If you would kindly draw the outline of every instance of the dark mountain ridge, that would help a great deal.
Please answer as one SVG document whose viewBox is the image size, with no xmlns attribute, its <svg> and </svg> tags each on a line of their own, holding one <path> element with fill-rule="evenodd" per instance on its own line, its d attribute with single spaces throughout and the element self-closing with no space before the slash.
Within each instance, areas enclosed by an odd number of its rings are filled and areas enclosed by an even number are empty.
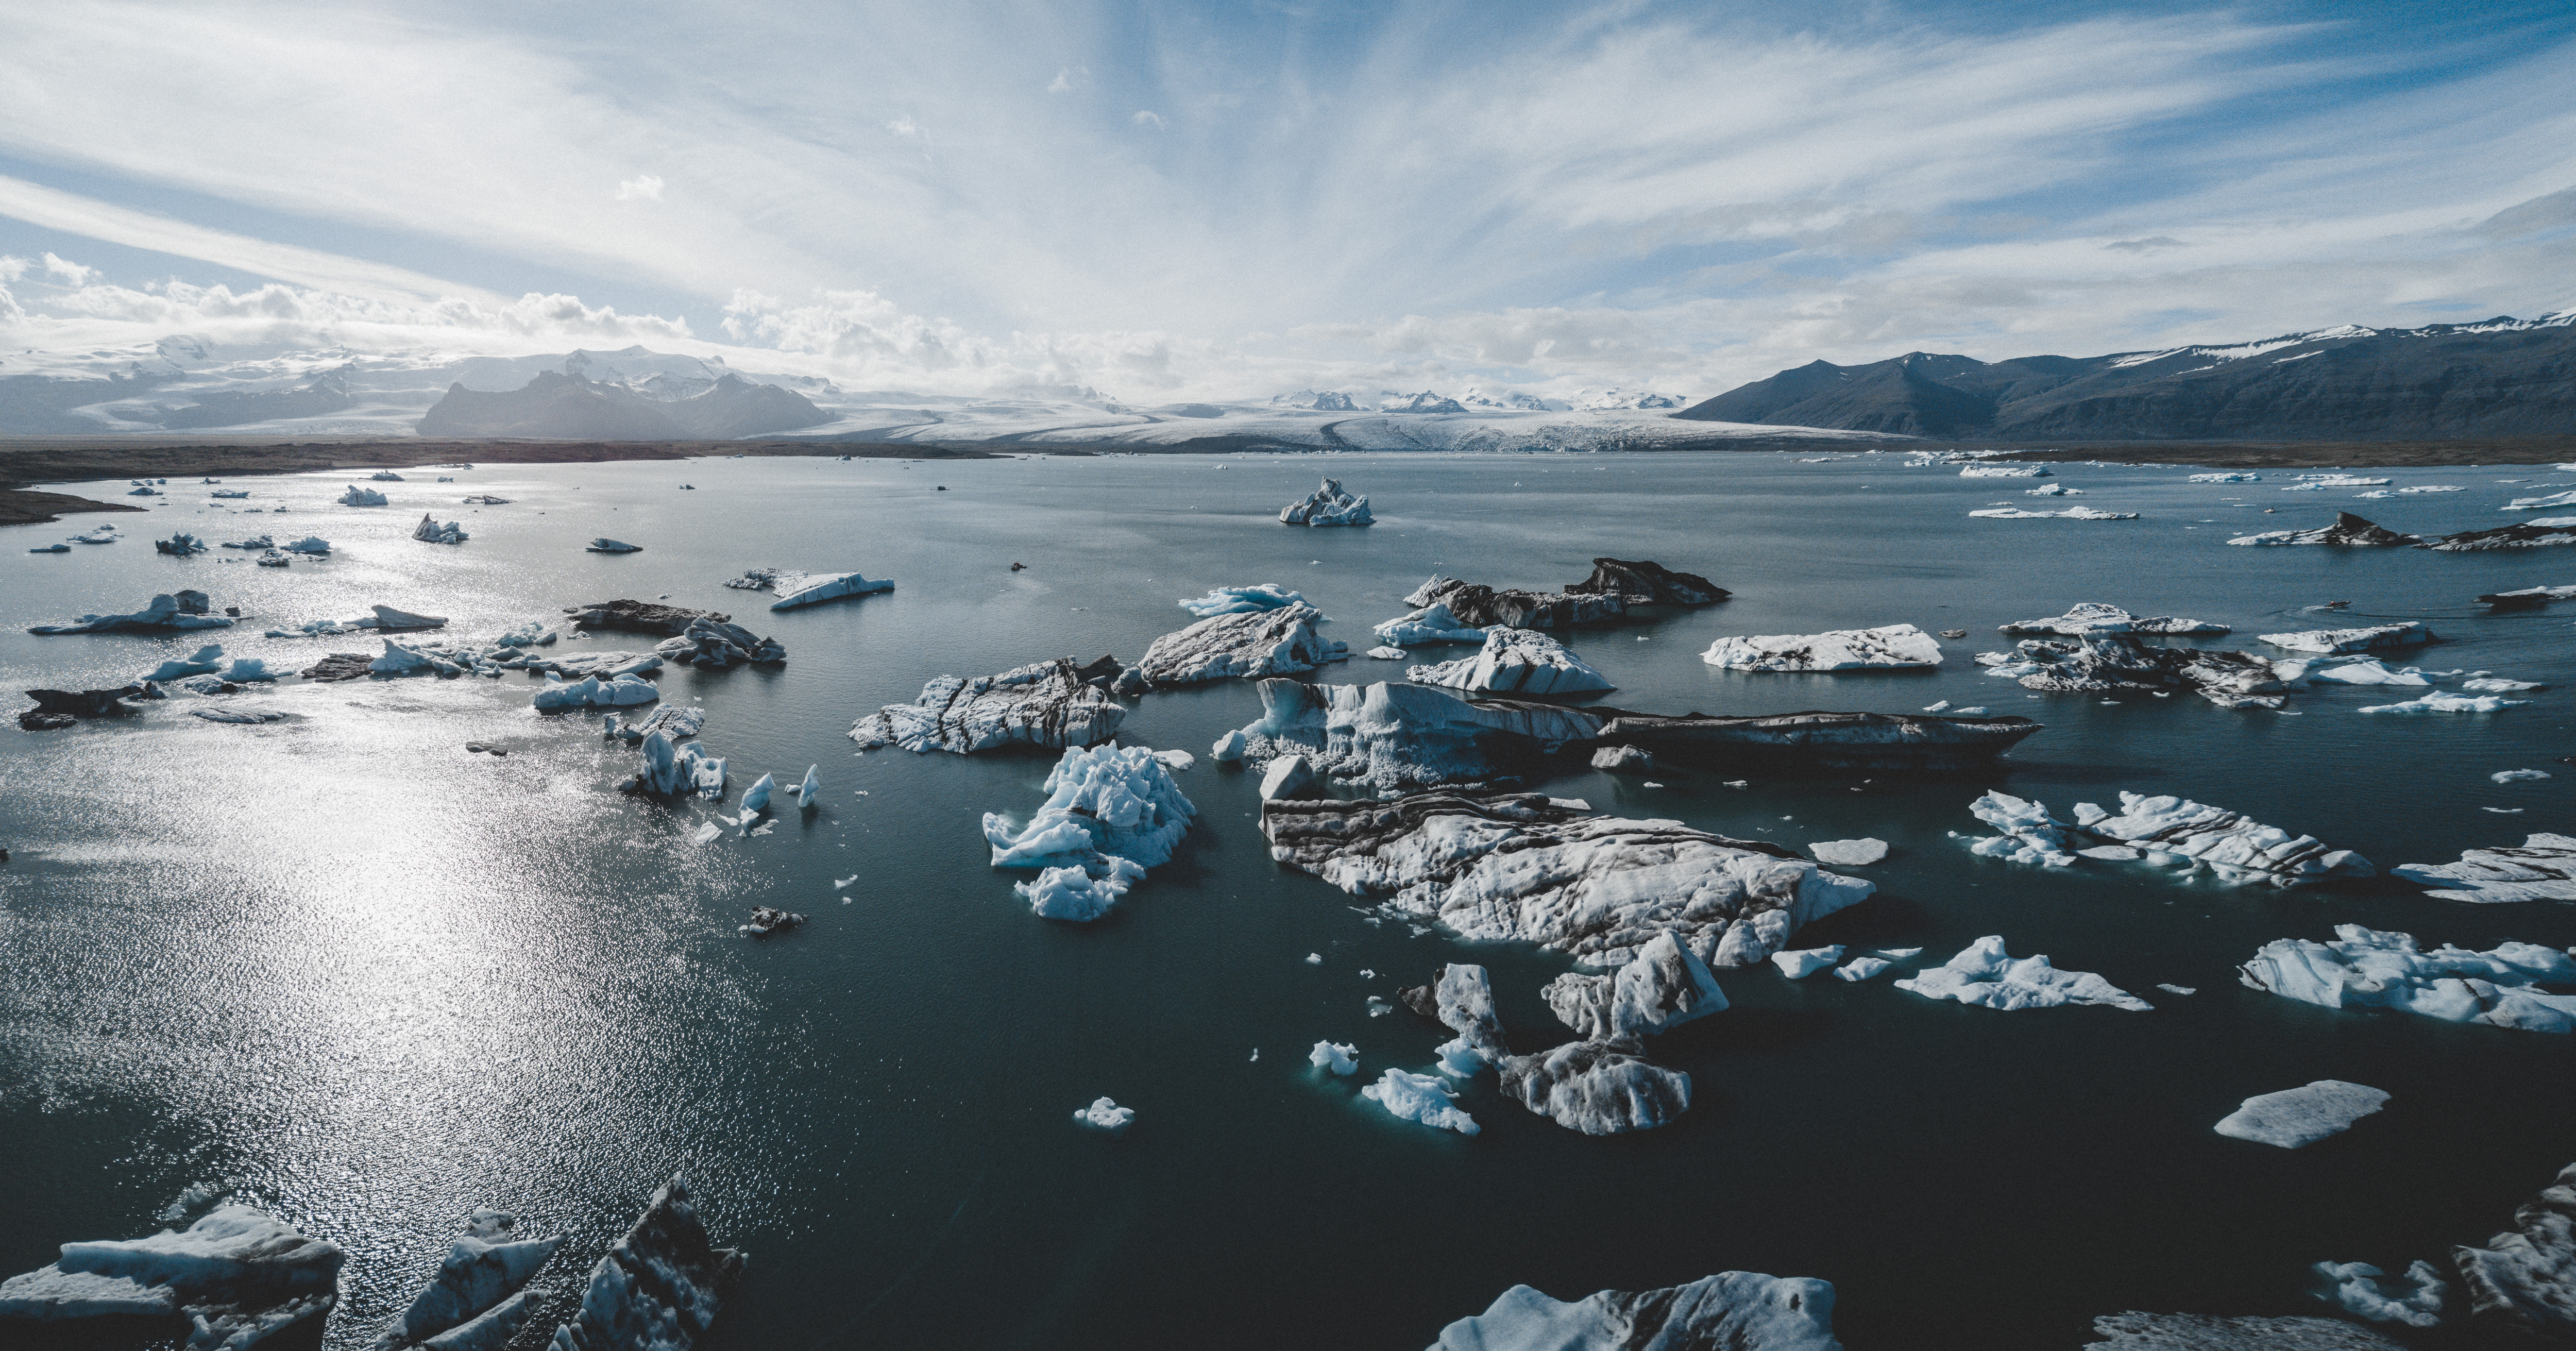
<svg viewBox="0 0 2576 1351">
<path fill-rule="evenodd" d="M 424 436 L 467 438 L 502 437 L 623 441 L 722 439 L 776 433 L 821 425 L 834 419 L 801 394 L 729 373 L 684 398 L 660 399 L 622 383 L 592 381 L 581 375 L 541 370 L 521 389 L 503 392 L 474 391 L 457 382 L 422 416 L 417 429 Z"/>
<path fill-rule="evenodd" d="M 2576 310 L 2527 321 L 2503 317 L 2479 323 L 2394 330 L 2345 327 L 2226 346 L 2198 346 L 2082 358 L 2035 356 L 1988 363 L 1964 356 L 1918 352 L 1867 365 L 1839 366 L 1821 360 L 1736 388 L 1676 414 L 1678 418 L 1988 440 L 2206 440 L 2244 438 L 2373 440 L 2576 434 Z"/>
</svg>

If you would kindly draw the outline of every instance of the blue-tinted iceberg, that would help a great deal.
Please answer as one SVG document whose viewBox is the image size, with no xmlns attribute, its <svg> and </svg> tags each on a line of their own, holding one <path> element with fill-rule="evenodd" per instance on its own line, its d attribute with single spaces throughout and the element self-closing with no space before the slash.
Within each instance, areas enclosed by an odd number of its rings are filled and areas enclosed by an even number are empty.
<svg viewBox="0 0 2576 1351">
<path fill-rule="evenodd" d="M 1201 619 L 1224 614 L 1247 613 L 1276 609 L 1303 602 L 1303 594 L 1272 584 L 1260 584 L 1251 586 L 1214 588 L 1202 596 L 1180 600 L 1177 605 Z"/>
</svg>

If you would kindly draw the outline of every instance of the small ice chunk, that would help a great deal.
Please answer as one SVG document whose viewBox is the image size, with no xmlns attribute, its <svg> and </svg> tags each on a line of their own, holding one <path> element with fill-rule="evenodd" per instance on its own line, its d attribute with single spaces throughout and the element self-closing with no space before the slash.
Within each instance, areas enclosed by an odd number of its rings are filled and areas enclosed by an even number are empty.
<svg viewBox="0 0 2576 1351">
<path fill-rule="evenodd" d="M 1356 1046 L 1352 1044 L 1336 1044 L 1325 1041 L 1317 1041 L 1310 1052 L 1309 1061 L 1314 1068 L 1325 1069 L 1338 1076 L 1348 1076 L 1357 1072 Z"/>
<path fill-rule="evenodd" d="M 1238 729 L 1226 733 L 1215 742 L 1211 751 L 1212 758 L 1221 762 L 1238 762 L 1244 757 L 1248 739 L 1243 731 Z"/>
<path fill-rule="evenodd" d="M 1111 1097 L 1101 1096 L 1088 1107 L 1074 1111 L 1073 1118 L 1078 1124 L 1113 1134 L 1122 1134 L 1132 1123 L 1136 1114 L 1134 1109 L 1117 1105 Z"/>
<path fill-rule="evenodd" d="M 1383 644 L 1368 649 L 1365 654 L 1368 658 L 1379 660 L 1400 661 L 1409 660 L 1409 652 L 1402 648 Z"/>
<path fill-rule="evenodd" d="M 1308 964 L 1321 965 L 1323 960 L 1319 953 L 1310 953 L 1304 960 Z"/>
<path fill-rule="evenodd" d="M 2491 780 L 2498 784 L 2526 781 L 2546 780 L 2553 776 L 2548 772 L 2525 768 L 2498 772 L 2490 775 Z"/>
<path fill-rule="evenodd" d="M 808 772 L 801 782 L 792 791 L 796 793 L 801 807 L 808 809 L 818 807 L 821 788 L 818 775 L 818 765 L 809 764 Z"/>
<path fill-rule="evenodd" d="M 1453 1092 L 1435 1075 L 1417 1074 L 1389 1067 L 1378 1081 L 1361 1089 L 1362 1096 L 1377 1102 L 1389 1113 L 1400 1118 L 1469 1135 L 1477 1134 L 1480 1128 L 1470 1115 L 1455 1106 Z"/>
<path fill-rule="evenodd" d="M 1840 979 L 1853 982 L 1864 981 L 1884 972 L 1891 966 L 1891 962 L 1875 957 L 1864 956 L 1853 959 L 1835 970 L 1834 975 Z"/>
<path fill-rule="evenodd" d="M 1907 947 L 1905 948 L 1888 948 L 1879 950 L 1880 955 L 1898 960 L 1909 959 L 1919 955 L 1924 949 L 1920 947 Z"/>
<path fill-rule="evenodd" d="M 1320 777 L 1304 755 L 1286 755 L 1272 760 L 1265 770 L 1260 787 L 1260 795 L 1264 802 L 1307 798 L 1314 795 L 1320 786 Z"/>
<path fill-rule="evenodd" d="M 740 805 L 745 820 L 768 808 L 769 801 L 775 786 L 772 775 L 764 773 L 743 795 Z"/>
<path fill-rule="evenodd" d="M 1887 855 L 1889 847 L 1886 842 L 1873 838 L 1863 837 L 1854 839 L 1811 842 L 1808 847 L 1813 858 L 1819 863 L 1841 866 L 1856 866 L 1872 864 L 1881 861 Z"/>
<path fill-rule="evenodd" d="M 1176 749 L 1153 752 L 1154 758 L 1160 761 L 1173 772 L 1187 772 L 1195 766 L 1195 758 L 1188 752 Z"/>
<path fill-rule="evenodd" d="M 2388 1278 L 2380 1268 L 2366 1263 L 2317 1262 L 2312 1269 L 2328 1287 L 2318 1297 L 2368 1322 L 2399 1322 L 2413 1327 L 2430 1328 L 2440 1324 L 2447 1286 L 2436 1266 L 2419 1259 L 2411 1264 L 2403 1278 Z"/>
<path fill-rule="evenodd" d="M 692 837 L 692 842 L 698 844 L 710 843 L 720 837 L 722 833 L 721 825 L 714 821 L 709 821 L 701 824 Z"/>
<path fill-rule="evenodd" d="M 2221 1135 L 2293 1150 L 2347 1130 L 2359 1118 L 2379 1111 L 2391 1095 L 2382 1090 L 2332 1079 L 2312 1082 L 2305 1086 L 2246 1098 L 2239 1109 L 2213 1127 Z"/>
<path fill-rule="evenodd" d="M 2169 983 L 2160 983 L 2155 988 L 2181 996 L 2189 996 L 2196 993 L 2196 987 L 2187 987 Z"/>
<path fill-rule="evenodd" d="M 1788 979 L 1804 979 L 1818 972 L 1834 966 L 1842 958 L 1845 948 L 1840 944 L 1810 949 L 1785 951 L 1771 955 L 1770 959 Z"/>
<path fill-rule="evenodd" d="M 1947 710 L 1951 707 L 1950 702 L 1945 699 L 1938 701 L 1932 705 L 1924 707 L 1923 711 L 1930 713 L 1938 713 Z"/>
</svg>

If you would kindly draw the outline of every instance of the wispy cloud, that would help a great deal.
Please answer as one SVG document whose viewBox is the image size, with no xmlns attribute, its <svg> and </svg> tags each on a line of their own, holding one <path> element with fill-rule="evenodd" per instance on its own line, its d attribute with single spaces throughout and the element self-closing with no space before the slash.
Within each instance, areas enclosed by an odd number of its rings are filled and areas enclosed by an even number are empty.
<svg viewBox="0 0 2576 1351">
<path fill-rule="evenodd" d="M 624 201 L 641 200 L 662 201 L 666 183 L 660 176 L 644 174 L 618 183 L 615 195 L 617 200 Z"/>
</svg>

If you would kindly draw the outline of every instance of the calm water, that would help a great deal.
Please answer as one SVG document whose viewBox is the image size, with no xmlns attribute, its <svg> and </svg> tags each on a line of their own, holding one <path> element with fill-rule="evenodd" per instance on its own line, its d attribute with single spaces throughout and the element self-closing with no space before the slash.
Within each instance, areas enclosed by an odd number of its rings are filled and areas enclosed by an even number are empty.
<svg viewBox="0 0 2576 1351">
<path fill-rule="evenodd" d="M 481 469 L 391 486 L 392 509 L 327 506 L 345 476 L 237 481 L 288 515 L 224 515 L 179 486 L 120 542 L 54 557 L 21 551 L 100 518 L 0 531 L 0 684 L 120 685 L 198 639 L 27 636 L 23 625 L 194 585 L 259 618 L 213 639 L 280 665 L 371 642 L 261 640 L 260 629 L 387 604 L 451 616 L 459 637 L 618 595 L 729 610 L 789 648 L 784 669 L 663 673 L 666 698 L 700 700 L 735 787 L 821 765 L 823 810 L 757 838 L 688 843 L 704 808 L 661 808 L 611 791 L 635 757 L 585 718 L 535 715 L 526 679 L 295 684 L 241 700 L 296 715 L 265 728 L 208 725 L 169 703 L 115 724 L 0 738 L 0 963 L 0 1271 L 32 1269 L 65 1240 L 139 1235 L 191 1183 L 224 1184 L 350 1250 L 332 1345 L 362 1346 L 407 1305 L 466 1212 L 490 1204 L 573 1238 L 545 1279 L 567 1294 L 661 1176 L 690 1171 L 721 1238 L 754 1254 L 717 1347 L 1419 1347 L 1517 1281 L 1566 1297 L 1744 1269 L 1831 1279 L 1851 1347 L 2071 1347 L 2101 1311 L 2302 1312 L 2305 1265 L 2328 1257 L 2397 1267 L 2485 1237 L 2576 1152 L 2576 1039 L 2308 1007 L 2237 987 L 2233 968 L 2265 941 L 2358 922 L 2438 941 L 2576 943 L 2570 906 L 2457 907 L 2397 889 L 2288 893 L 2168 880 L 2109 865 L 2047 873 L 1967 856 L 1968 801 L 1990 785 L 2066 807 L 2131 791 L 2183 793 L 2357 850 L 2386 866 L 2569 827 L 2576 611 L 2488 617 L 2467 602 L 2495 588 L 2576 582 L 2576 556 L 2224 548 L 2229 534 L 2322 523 L 2341 505 L 2413 532 L 2491 526 L 2546 470 L 2393 471 L 2470 491 L 2389 501 L 2182 482 L 2182 469 L 2063 468 L 2085 504 L 2144 512 L 2134 523 L 1969 520 L 2028 485 L 1894 463 L 1713 456 L 1153 458 L 920 464 L 785 459 Z M 1302 589 L 1354 647 L 1431 571 L 1539 588 L 1583 577 L 1594 554 L 1661 560 L 1735 589 L 1728 604 L 1577 639 L 1629 709 L 1743 712 L 1978 704 L 2048 723 L 1988 784 L 1757 780 L 1662 770 L 1660 789 L 1580 771 L 1542 785 L 1602 809 L 1793 843 L 1869 834 L 1894 842 L 1873 900 L 1805 930 L 1800 945 L 1924 946 L 1932 963 L 1988 932 L 2148 996 L 2158 1009 L 1995 1012 L 1764 968 L 1720 973 L 1734 1009 L 1661 1038 L 1653 1057 L 1693 1074 L 1695 1106 L 1671 1129 L 1593 1140 L 1471 1088 L 1474 1139 L 1395 1121 L 1356 1093 L 1385 1066 L 1425 1067 L 1446 1030 L 1364 1004 L 1457 959 L 1486 963 L 1519 1050 L 1567 1039 L 1537 997 L 1563 958 L 1368 925 L 1337 890 L 1267 860 L 1253 777 L 1204 758 L 1211 740 L 1259 711 L 1247 682 L 1150 698 L 1123 739 L 1201 756 L 1181 783 L 1202 814 L 1180 853 L 1099 924 L 1039 922 L 986 865 L 978 814 L 1034 808 L 1048 758 L 851 753 L 849 723 L 942 673 L 979 674 L 1054 655 L 1136 657 L 1207 586 L 1272 581 Z M 2333 687 L 2294 697 L 2295 717 L 2149 697 L 2029 696 L 1972 666 L 1997 624 L 2096 599 L 2263 632 L 2340 622 L 2298 608 L 2336 598 L 2364 618 L 2427 618 L 2450 642 L 2418 660 L 2552 683 L 2530 706 L 2491 716 L 2359 716 L 2404 692 Z M 1971 630 L 1937 674 L 1791 677 L 1726 674 L 1697 660 L 1715 636 L 1896 623 Z M 2395 1100 L 2346 1136 L 2287 1153 L 2211 1133 L 2240 1098 L 2331 1076 L 2383 1087 Z M 894 593 L 775 616 L 719 581 L 759 563 L 893 577 Z M 322 533 L 336 556 L 283 571 L 151 553 L 147 535 L 184 527 L 212 538 Z M 1374 500 L 1373 530 L 1288 530 L 1271 518 L 1326 468 Z M 1105 1093 L 1141 1113 L 1122 1141 L 1075 1129 L 1070 1111 Z M 805 911 L 807 929 L 761 944 L 733 932 L 757 903 Z M 1358 1043 L 1362 1076 L 1320 1081 L 1302 1054 L 1319 1037 Z M 459 549 L 406 538 L 428 504 L 474 533 Z M 631 557 L 580 552 L 599 533 L 647 545 Z M 2562 777 L 2499 787 L 2487 775 L 2529 765 Z M 1327 679 L 1396 677 L 1362 660 Z"/>
</svg>

